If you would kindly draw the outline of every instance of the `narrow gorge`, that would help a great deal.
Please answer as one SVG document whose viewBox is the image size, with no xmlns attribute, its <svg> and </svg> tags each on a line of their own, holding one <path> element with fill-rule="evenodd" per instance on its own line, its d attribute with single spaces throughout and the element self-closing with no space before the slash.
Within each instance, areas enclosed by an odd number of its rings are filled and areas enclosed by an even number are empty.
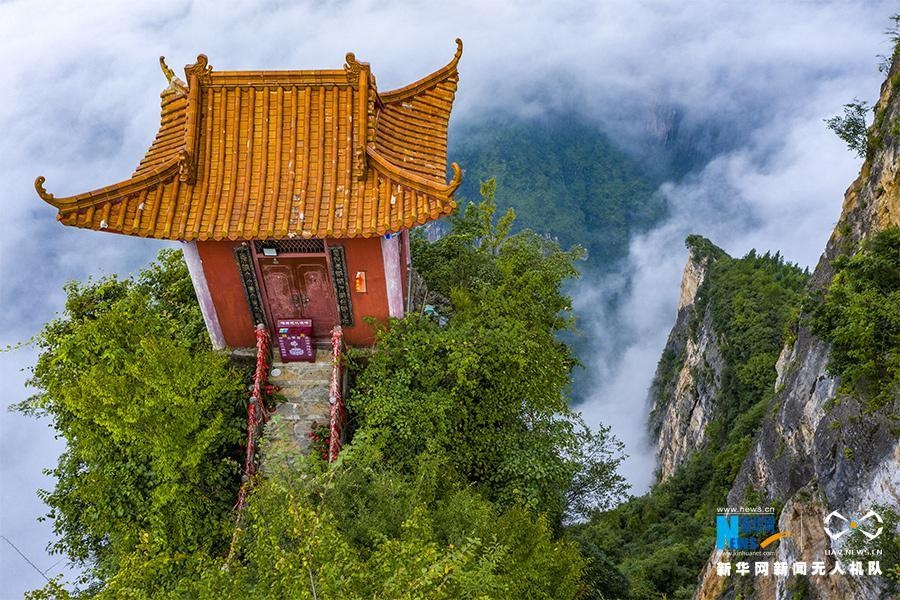
<svg viewBox="0 0 900 600">
<path fill-rule="evenodd" d="M 836 275 L 855 254 L 874 253 L 878 243 L 890 258 L 900 252 L 895 241 L 900 219 L 900 67 L 895 60 L 875 109 L 875 121 L 867 133 L 868 153 L 858 178 L 848 188 L 839 220 L 815 269 L 808 275 L 770 254 L 733 259 L 706 239 L 690 236 L 676 321 L 661 357 L 651 392 L 650 430 L 656 447 L 658 486 L 674 487 L 702 465 L 710 479 L 701 493 L 708 501 L 699 509 L 712 527 L 714 506 L 774 506 L 778 531 L 792 534 L 778 542 L 773 561 L 824 561 L 828 573 L 835 569 L 850 537 L 830 540 L 823 524 L 830 511 L 857 516 L 876 509 L 885 519 L 885 535 L 857 557 L 879 558 L 884 565 L 896 564 L 896 512 L 900 503 L 900 449 L 898 421 L 900 394 L 889 367 L 875 404 L 872 377 L 851 381 L 837 370 L 834 345 L 822 330 L 816 307 L 832 293 Z M 749 599 L 892 598 L 897 591 L 897 570 L 874 577 L 835 577 L 792 574 L 786 577 L 727 577 L 717 574 L 716 563 L 729 560 L 728 551 L 714 550 L 708 557 L 693 597 L 698 600 Z M 875 350 L 896 370 L 897 339 L 871 327 L 863 333 L 887 335 L 887 345 Z M 885 276 L 896 277 L 896 268 L 881 262 Z M 728 497 L 713 498 L 725 483 Z"/>
</svg>

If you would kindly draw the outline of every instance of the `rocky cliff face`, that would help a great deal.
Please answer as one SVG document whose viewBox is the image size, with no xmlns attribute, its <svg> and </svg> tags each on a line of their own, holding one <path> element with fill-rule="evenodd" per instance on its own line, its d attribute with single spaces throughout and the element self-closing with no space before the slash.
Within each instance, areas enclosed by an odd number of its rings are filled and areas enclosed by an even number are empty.
<svg viewBox="0 0 900 600">
<path fill-rule="evenodd" d="M 826 372 L 830 346 L 801 326 L 794 342 L 784 349 L 779 360 L 773 407 L 759 429 L 728 496 L 727 505 L 739 507 L 752 499 L 755 507 L 762 497 L 767 504 L 780 507 L 779 530 L 791 532 L 794 536 L 779 542 L 776 561 L 825 560 L 830 571 L 836 560 L 826 552 L 841 549 L 824 534 L 823 518 L 834 509 L 845 515 L 861 515 L 875 505 L 900 507 L 900 442 L 888 411 L 867 413 L 855 398 L 839 396 L 839 382 Z M 840 253 L 855 251 L 860 242 L 883 228 L 900 224 L 900 64 L 895 61 L 876 107 L 876 122 L 870 134 L 870 153 L 859 176 L 846 192 L 842 215 L 809 282 L 813 291 L 827 288 L 833 276 L 832 262 Z M 720 557 L 715 551 L 701 574 L 695 598 L 705 600 L 724 598 L 787 599 L 874 599 L 890 597 L 885 577 L 812 576 L 799 582 L 796 577 L 725 578 L 716 576 L 715 563 Z M 660 468 L 678 464 L 676 458 L 695 436 L 690 425 L 684 428 L 683 403 L 675 394 L 670 405 L 658 411 L 665 422 L 660 427 Z M 900 407 L 899 398 L 892 407 L 895 415 Z M 681 437 L 665 432 L 685 430 Z"/>
<path fill-rule="evenodd" d="M 689 257 L 683 272 L 676 322 L 670 334 L 654 380 L 652 393 L 654 404 L 650 425 L 657 438 L 656 451 L 659 482 L 665 481 L 704 443 L 706 428 L 713 412 L 716 392 L 720 385 L 722 370 L 724 365 L 713 326 L 709 307 L 705 310 L 699 326 L 692 333 L 690 323 L 699 289 L 706 277 L 710 262 L 716 259 L 720 254 L 704 252 L 700 245 L 689 245 Z"/>
</svg>

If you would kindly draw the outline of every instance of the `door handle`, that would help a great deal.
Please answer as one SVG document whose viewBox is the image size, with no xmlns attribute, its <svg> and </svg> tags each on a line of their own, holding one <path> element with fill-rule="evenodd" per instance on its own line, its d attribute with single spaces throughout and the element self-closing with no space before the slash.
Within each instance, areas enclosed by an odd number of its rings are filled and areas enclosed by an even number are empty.
<svg viewBox="0 0 900 600">
<path fill-rule="evenodd" d="M 300 308 L 302 303 L 301 298 L 302 298 L 300 295 L 296 294 L 292 294 L 292 297 L 291 295 L 293 305 L 297 308 Z"/>
</svg>

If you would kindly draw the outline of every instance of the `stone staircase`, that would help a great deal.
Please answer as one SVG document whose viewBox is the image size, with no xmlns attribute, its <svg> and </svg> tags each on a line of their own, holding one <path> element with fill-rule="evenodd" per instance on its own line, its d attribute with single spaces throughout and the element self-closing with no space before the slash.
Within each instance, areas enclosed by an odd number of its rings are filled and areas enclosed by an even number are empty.
<svg viewBox="0 0 900 600">
<path fill-rule="evenodd" d="M 271 450 L 264 452 L 270 455 L 272 450 L 283 456 L 299 455 L 306 452 L 310 445 L 309 435 L 314 424 L 327 427 L 330 421 L 329 387 L 332 373 L 332 358 L 330 349 L 318 349 L 315 363 L 299 362 L 284 363 L 277 361 L 273 363 L 268 382 L 281 388 L 278 393 L 285 400 L 279 404 L 272 418 L 267 423 L 264 436 L 266 446 Z"/>
</svg>

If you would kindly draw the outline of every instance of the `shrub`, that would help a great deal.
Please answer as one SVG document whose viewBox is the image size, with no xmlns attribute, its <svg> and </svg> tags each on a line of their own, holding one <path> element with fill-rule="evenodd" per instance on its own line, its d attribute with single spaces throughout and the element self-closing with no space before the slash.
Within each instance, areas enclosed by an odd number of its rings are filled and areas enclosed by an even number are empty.
<svg viewBox="0 0 900 600">
<path fill-rule="evenodd" d="M 125 557 L 141 545 L 171 552 L 213 551 L 224 544 L 237 482 L 237 447 L 241 438 L 242 378 L 221 354 L 212 353 L 181 253 L 164 249 L 155 263 L 134 279 L 120 280 L 113 276 L 83 284 L 69 283 L 64 315 L 46 325 L 36 342 L 41 352 L 30 383 L 38 392 L 17 408 L 27 413 L 48 417 L 67 445 L 55 468 L 47 472 L 58 480 L 54 489 L 40 491 L 59 539 L 51 548 L 86 567 L 100 582 L 116 573 Z"/>
<path fill-rule="evenodd" d="M 900 227 L 895 226 L 881 231 L 864 243 L 854 256 L 841 255 L 833 261 L 834 276 L 823 297 L 811 304 L 809 320 L 813 331 L 831 344 L 829 372 L 841 378 L 841 391 L 859 397 L 870 411 L 892 406 L 900 396 Z"/>
</svg>

